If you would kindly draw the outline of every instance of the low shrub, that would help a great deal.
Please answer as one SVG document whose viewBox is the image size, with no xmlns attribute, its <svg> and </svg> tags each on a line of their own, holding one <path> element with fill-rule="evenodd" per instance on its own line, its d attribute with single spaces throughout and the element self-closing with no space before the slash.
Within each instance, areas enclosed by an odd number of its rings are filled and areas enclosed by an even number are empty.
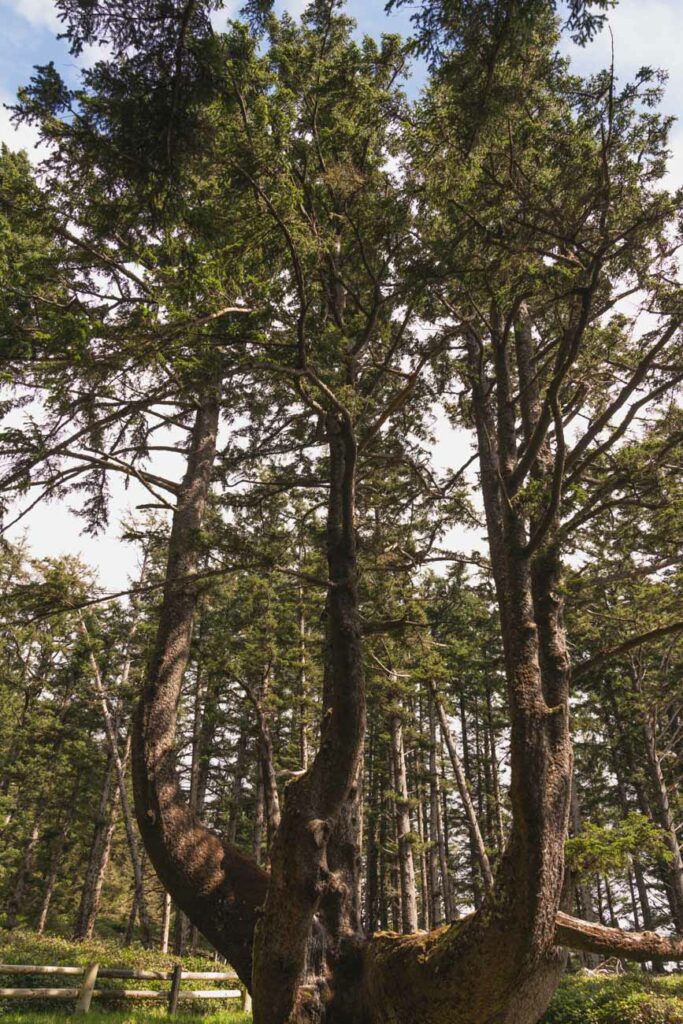
<svg viewBox="0 0 683 1024">
<path fill-rule="evenodd" d="M 556 994 L 542 1024 L 683 1024 L 683 974 L 664 976 L 653 976 L 634 971 L 621 975 L 596 975 L 585 972 L 566 976 Z"/>
</svg>

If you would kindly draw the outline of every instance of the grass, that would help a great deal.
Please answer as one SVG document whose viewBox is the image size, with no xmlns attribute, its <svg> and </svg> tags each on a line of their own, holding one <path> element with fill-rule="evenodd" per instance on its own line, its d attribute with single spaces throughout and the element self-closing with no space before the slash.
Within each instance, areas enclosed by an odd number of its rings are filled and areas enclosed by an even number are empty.
<svg viewBox="0 0 683 1024">
<path fill-rule="evenodd" d="M 20 929 L 0 937 L 0 963 L 63 966 L 84 966 L 95 961 L 102 967 L 133 968 L 158 971 L 171 969 L 180 961 L 186 970 L 207 971 L 228 969 L 200 955 L 188 956 L 181 958 L 154 950 L 147 950 L 136 944 L 124 948 L 114 940 L 97 940 L 79 943 L 55 935 L 39 936 L 29 931 Z M 72 1015 L 72 1004 L 45 1000 L 28 1005 L 17 1000 L 0 1000 L 0 1024 L 61 1024 Z M 164 1005 L 153 1005 L 141 1001 L 127 1000 L 124 1004 L 107 1008 L 94 1003 L 87 1016 L 88 1024 L 152 1024 L 156 1021 L 167 1023 L 169 1019 Z M 228 1002 L 228 1008 L 216 1010 L 215 1004 L 196 1001 L 190 1006 L 186 1005 L 173 1017 L 174 1024 L 251 1024 L 251 1015 L 240 1011 L 237 1000 Z M 43 987 L 78 988 L 79 976 L 13 975 L 0 975 L 0 987 Z M 130 988 L 168 991 L 170 982 L 160 981 L 99 979 L 96 988 Z M 182 991 L 215 987 L 237 988 L 236 983 L 183 982 Z"/>
<path fill-rule="evenodd" d="M 663 976 L 651 976 L 634 968 L 621 975 L 594 975 L 584 972 L 566 976 L 554 998 L 542 1024 L 683 1024 L 683 974 L 679 973 Z"/>
<path fill-rule="evenodd" d="M 161 1024 L 166 1024 L 169 1020 L 165 1008 L 144 1006 L 132 1003 L 124 1009 L 91 1009 L 86 1018 L 89 1024 L 152 1024 L 157 1021 Z M 17 1008 L 17 1003 L 10 1009 L 6 1009 L 8 1003 L 4 1000 L 4 1004 L 0 1003 L 0 1021 L 4 1024 L 64 1024 L 65 1018 L 71 1017 L 71 1010 L 64 1006 L 55 1009 Z M 175 1024 L 232 1024 L 251 1024 L 252 1020 L 250 1013 L 223 1011 L 205 1013 L 179 1012 L 172 1019 Z"/>
</svg>

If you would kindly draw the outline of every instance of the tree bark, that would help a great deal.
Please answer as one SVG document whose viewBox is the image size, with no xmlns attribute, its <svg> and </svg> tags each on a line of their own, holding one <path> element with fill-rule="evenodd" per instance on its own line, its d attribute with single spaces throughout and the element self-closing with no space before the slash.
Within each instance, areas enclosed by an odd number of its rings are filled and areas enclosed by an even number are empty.
<svg viewBox="0 0 683 1024">
<path fill-rule="evenodd" d="M 169 947 L 171 912 L 172 902 L 170 894 L 164 890 L 163 899 L 161 929 L 160 949 L 162 953 L 168 953 Z"/>
<path fill-rule="evenodd" d="M 346 986 L 336 986 L 336 976 L 342 969 L 346 951 L 360 935 L 360 909 L 358 903 L 358 874 L 360 866 L 358 797 L 365 728 L 365 695 L 357 587 L 355 503 L 356 443 L 349 418 L 335 412 L 326 416 L 330 459 L 330 481 L 327 525 L 328 595 L 326 609 L 327 634 L 320 747 L 309 769 L 286 786 L 282 821 L 271 850 L 271 876 L 263 913 L 256 930 L 254 973 L 254 1024 L 283 1024 L 287 1021 L 314 1021 L 332 1013 L 332 1002 L 342 1004 L 347 996 Z"/>
</svg>

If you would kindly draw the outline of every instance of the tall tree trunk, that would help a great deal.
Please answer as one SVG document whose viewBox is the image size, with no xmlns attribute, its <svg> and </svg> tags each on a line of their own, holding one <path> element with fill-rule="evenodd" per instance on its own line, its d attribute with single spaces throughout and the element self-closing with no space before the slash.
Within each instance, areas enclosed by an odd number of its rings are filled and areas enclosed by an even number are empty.
<svg viewBox="0 0 683 1024">
<path fill-rule="evenodd" d="M 169 893 L 164 890 L 163 897 L 161 927 L 160 949 L 162 953 L 168 953 L 169 947 L 170 928 L 172 901 Z"/>
<path fill-rule="evenodd" d="M 263 841 L 265 821 L 265 797 L 262 776 L 261 758 L 257 760 L 256 772 L 254 828 L 253 831 L 253 848 L 254 858 L 258 866 L 262 864 L 263 858 Z"/>
<path fill-rule="evenodd" d="M 402 719 L 399 713 L 391 715 L 392 761 L 395 794 L 394 798 L 396 822 L 401 903 L 401 919 L 403 933 L 411 933 L 417 931 L 417 898 L 412 839 L 412 827 L 410 817 L 410 805 L 407 781 Z"/>
<path fill-rule="evenodd" d="M 336 976 L 346 961 L 345 953 L 354 936 L 360 936 L 360 909 L 357 898 L 360 857 L 357 844 L 360 824 L 358 804 L 365 726 L 365 695 L 357 587 L 355 504 L 356 441 L 347 416 L 329 412 L 327 422 L 330 457 L 330 482 L 327 528 L 328 579 L 327 636 L 320 750 L 306 773 L 292 780 L 286 788 L 282 821 L 271 850 L 271 875 L 263 915 L 256 928 L 254 975 L 254 1024 L 282 1024 L 286 1021 L 314 1021 L 331 1012 L 332 999 L 340 1006 L 349 995 L 345 986 L 336 987 Z"/>
<path fill-rule="evenodd" d="M 499 768 L 494 725 L 491 687 L 487 680 L 486 685 L 487 726 L 491 763 L 493 811 L 494 815 L 496 844 L 500 854 L 504 847 L 503 811 L 500 791 Z"/>
<path fill-rule="evenodd" d="M 36 923 L 36 931 L 41 936 L 44 932 L 57 879 L 69 836 L 69 832 L 74 819 L 77 805 L 78 791 L 80 787 L 80 778 L 78 778 L 71 794 L 69 805 L 58 824 L 58 833 L 53 839 L 50 845 L 48 868 L 46 874 L 41 905 Z"/>
<path fill-rule="evenodd" d="M 381 931 L 386 931 L 389 926 L 389 887 L 388 880 L 389 867 L 387 850 L 388 844 L 388 819 L 384 794 L 386 789 L 386 780 L 382 777 L 379 784 L 379 805 L 380 809 L 379 816 L 379 849 L 378 853 L 379 863 L 379 927 Z"/>
<path fill-rule="evenodd" d="M 260 693 L 249 692 L 255 710 L 258 728 L 260 761 L 261 772 L 260 776 L 263 789 L 265 815 L 269 849 L 281 822 L 281 814 L 272 738 L 266 705 L 272 681 L 272 666 L 270 662 L 263 676 Z"/>
<path fill-rule="evenodd" d="M 656 728 L 651 715 L 648 711 L 643 718 L 644 751 L 653 797 L 653 806 L 656 813 L 657 821 L 664 834 L 664 838 L 670 851 L 670 859 L 668 864 L 667 879 L 671 893 L 671 903 L 676 930 L 683 933 L 683 859 L 676 826 L 671 808 L 668 790 L 657 749 L 656 736 Z"/>
<path fill-rule="evenodd" d="M 298 709 L 299 721 L 299 744 L 301 768 L 305 771 L 309 765 L 310 755 L 308 733 L 308 710 L 307 677 L 306 623 L 303 587 L 299 587 L 299 601 L 297 613 L 298 619 L 299 649 L 299 705 Z M 299 556 L 300 563 L 302 560 L 302 552 L 300 549 Z"/>
<path fill-rule="evenodd" d="M 80 624 L 82 634 L 88 644 L 89 658 L 94 684 L 101 708 L 107 741 L 112 755 L 120 802 L 134 877 L 136 898 L 134 902 L 140 922 L 142 941 L 145 946 L 151 946 L 152 938 L 151 927 L 144 888 L 142 857 L 135 828 L 133 813 L 129 801 L 124 762 L 119 753 L 117 728 L 109 704 L 109 700 L 96 658 L 93 652 L 88 631 L 82 616 Z M 122 682 L 126 682 L 130 668 L 130 652 L 129 650 L 122 674 Z M 138 624 L 134 621 L 127 645 L 129 647 Z"/>
<path fill-rule="evenodd" d="M 30 832 L 24 846 L 19 864 L 7 902 L 5 928 L 11 930 L 17 926 L 19 916 L 23 907 L 27 887 L 33 868 L 40 835 L 43 812 L 43 808 L 38 808 L 33 819 Z"/>
<path fill-rule="evenodd" d="M 371 934 L 377 930 L 379 922 L 378 905 L 380 896 L 379 881 L 380 860 L 378 846 L 378 808 L 381 808 L 381 790 L 378 784 L 379 776 L 376 766 L 376 738 L 374 728 L 370 736 L 368 756 L 368 800 L 366 838 L 366 877 L 364 922 L 366 931 Z"/>
<path fill-rule="evenodd" d="M 468 819 L 469 856 L 473 906 L 478 910 L 483 898 L 482 883 L 483 877 L 481 873 L 480 858 L 480 853 L 476 839 Z M 460 718 L 462 739 L 463 759 L 462 764 L 464 776 L 464 787 L 468 794 L 471 806 L 471 813 L 478 822 L 475 808 L 471 798 L 472 773 L 465 697 L 461 692 L 460 699 Z M 477 828 L 481 837 L 481 842 L 485 852 L 485 844 L 477 823 Z"/>
<path fill-rule="evenodd" d="M 422 785 L 418 782 L 416 812 L 418 837 L 420 846 L 419 861 L 420 890 L 421 896 L 420 904 L 419 927 L 424 930 L 430 930 L 432 926 L 431 919 L 431 900 L 429 888 L 429 877 L 427 865 L 427 840 L 425 823 L 424 792 Z M 420 772 L 415 772 L 418 777 Z"/>
<path fill-rule="evenodd" d="M 112 842 L 116 824 L 119 794 L 115 782 L 114 758 L 111 751 L 109 751 L 97 813 L 94 832 L 90 848 L 88 859 L 73 936 L 74 940 L 89 940 L 93 937 L 95 925 L 99 910 L 102 890 L 110 856 Z M 128 761 L 130 750 L 130 733 L 127 738 L 124 753 L 124 764 Z"/>
<path fill-rule="evenodd" d="M 592 895 L 590 887 L 585 881 L 579 880 L 575 887 L 580 912 L 579 916 L 589 922 L 596 922 L 596 916 L 593 906 Z M 570 811 L 571 835 L 576 836 L 580 835 L 582 822 L 580 800 L 575 777 L 572 782 Z M 593 969 L 598 966 L 599 958 L 594 954 L 586 953 L 582 956 L 584 963 L 588 968 Z"/>
<path fill-rule="evenodd" d="M 227 829 L 227 837 L 230 843 L 235 843 L 237 836 L 237 831 L 240 815 L 244 777 L 247 765 L 248 743 L 248 735 L 246 723 L 242 721 L 240 725 L 240 730 L 236 745 L 234 773 L 230 790 L 230 800 Z"/>
<path fill-rule="evenodd" d="M 439 699 L 435 697 L 434 704 L 439 721 L 442 736 L 448 753 L 455 777 L 459 795 L 463 805 L 470 835 L 470 841 L 476 853 L 477 864 L 488 889 L 493 885 L 493 876 L 486 848 L 464 770 L 457 751 L 455 740 L 451 732 L 447 717 L 443 705 Z"/>
</svg>

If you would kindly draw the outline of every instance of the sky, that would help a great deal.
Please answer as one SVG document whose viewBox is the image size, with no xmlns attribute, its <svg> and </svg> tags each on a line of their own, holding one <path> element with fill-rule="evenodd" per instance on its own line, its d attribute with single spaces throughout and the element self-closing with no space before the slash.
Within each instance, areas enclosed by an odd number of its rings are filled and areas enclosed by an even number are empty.
<svg viewBox="0 0 683 1024">
<path fill-rule="evenodd" d="M 683 35 L 683 0 L 622 0 L 609 15 L 611 34 L 606 30 L 584 49 L 565 41 L 563 48 L 579 73 L 589 73 L 610 64 L 613 38 L 616 76 L 624 82 L 643 65 L 668 69 L 669 79 L 662 109 L 676 117 L 683 109 L 683 61 L 680 54 Z M 0 140 L 13 148 L 26 148 L 30 155 L 39 156 L 31 128 L 15 128 L 4 105 L 13 102 L 18 87 L 27 82 L 33 66 L 53 61 L 66 80 L 76 81 L 80 64 L 87 64 L 93 55 L 86 51 L 78 61 L 69 55 L 65 42 L 56 39 L 61 27 L 52 0 L 0 0 Z M 38 558 L 66 553 L 77 554 L 94 567 L 103 586 L 109 590 L 123 589 L 136 571 L 137 555 L 132 547 L 120 543 L 120 521 L 138 502 L 147 500 L 147 493 L 134 483 L 127 490 L 122 479 L 112 480 L 112 511 L 110 527 L 100 536 L 93 538 L 81 534 L 82 524 L 66 504 L 41 505 L 7 534 L 15 542 L 27 530 L 32 551 Z M 406 33 L 409 27 L 409 8 L 385 15 L 384 0 L 348 0 L 347 10 L 357 21 L 359 30 L 373 35 L 384 31 Z M 462 436 L 450 431 L 445 423 L 438 423 L 435 459 L 442 468 L 458 468 L 470 454 Z M 683 186 L 683 123 L 677 123 L 672 134 L 669 186 Z M 483 549 L 479 536 L 456 533 L 448 543 Z M 307 0 L 279 0 L 275 8 L 299 15 Z M 235 15 L 243 0 L 226 0 L 224 17 Z"/>
</svg>

